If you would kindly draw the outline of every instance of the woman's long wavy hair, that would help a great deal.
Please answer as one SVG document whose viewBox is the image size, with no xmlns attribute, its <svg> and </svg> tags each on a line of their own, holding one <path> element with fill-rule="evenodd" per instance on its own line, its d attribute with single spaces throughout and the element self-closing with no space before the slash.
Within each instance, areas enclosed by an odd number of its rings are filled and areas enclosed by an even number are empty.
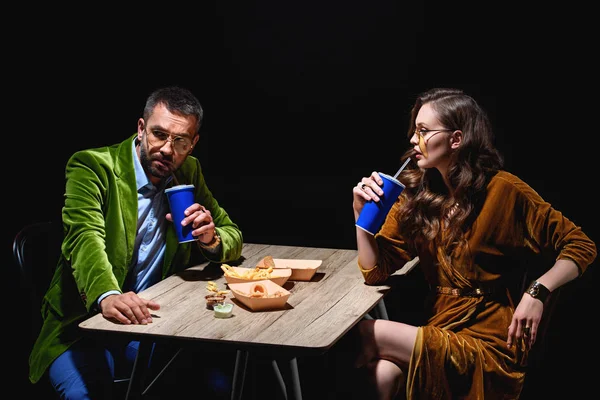
<svg viewBox="0 0 600 400">
<path fill-rule="evenodd" d="M 399 179 L 406 187 L 403 193 L 407 199 L 399 218 L 403 237 L 410 241 L 415 250 L 428 250 L 433 252 L 441 263 L 455 249 L 465 243 L 464 233 L 472 224 L 480 210 L 486 195 L 486 188 L 489 181 L 503 166 L 503 159 L 493 144 L 493 134 L 490 122 L 485 112 L 473 98 L 456 89 L 435 88 L 420 94 L 411 110 L 411 118 L 408 134 L 409 139 L 413 136 L 416 126 L 415 121 L 420 108 L 427 103 L 432 107 L 442 125 L 450 129 L 461 130 L 463 134 L 461 145 L 452 153 L 448 170 L 448 180 L 452 189 L 448 190 L 437 168 L 421 169 L 414 164 L 402 172 Z M 415 152 L 413 147 L 403 155 L 402 159 L 415 156 Z M 451 220 L 444 218 L 452 212 Z"/>
</svg>

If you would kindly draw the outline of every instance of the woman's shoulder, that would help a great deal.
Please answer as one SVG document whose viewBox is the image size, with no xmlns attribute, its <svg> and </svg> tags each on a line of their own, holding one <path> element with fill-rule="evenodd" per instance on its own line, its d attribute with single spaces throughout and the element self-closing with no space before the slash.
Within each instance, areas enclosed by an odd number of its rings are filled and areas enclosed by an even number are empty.
<svg viewBox="0 0 600 400">
<path fill-rule="evenodd" d="M 518 188 L 522 186 L 528 186 L 524 181 L 517 176 L 509 172 L 504 170 L 500 170 L 492 177 L 488 186 L 491 187 L 495 187 L 497 186 L 505 188 L 511 187 Z"/>
<path fill-rule="evenodd" d="M 529 199 L 537 201 L 541 200 L 539 195 L 533 188 L 520 178 L 512 173 L 504 170 L 500 170 L 492 177 L 488 185 L 488 193 L 498 193 L 505 197 L 509 196 L 511 192 Z"/>
<path fill-rule="evenodd" d="M 490 184 L 512 184 L 519 183 L 523 182 L 519 177 L 505 170 L 500 170 L 496 172 L 496 174 L 490 179 Z"/>
</svg>

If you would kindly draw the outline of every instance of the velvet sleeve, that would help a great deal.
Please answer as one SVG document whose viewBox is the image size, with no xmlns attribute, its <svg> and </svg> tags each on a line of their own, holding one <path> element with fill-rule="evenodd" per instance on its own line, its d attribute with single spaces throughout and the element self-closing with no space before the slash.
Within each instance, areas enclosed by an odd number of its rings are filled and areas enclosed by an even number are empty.
<svg viewBox="0 0 600 400">
<path fill-rule="evenodd" d="M 515 219 L 522 222 L 516 225 L 520 232 L 514 232 L 515 236 L 522 236 L 522 243 L 529 251 L 542 256 L 552 262 L 559 259 L 569 259 L 575 262 L 579 268 L 581 275 L 594 260 L 597 254 L 595 243 L 574 223 L 544 200 L 537 192 L 524 182 L 512 175 L 505 174 L 498 181 L 498 185 L 490 188 L 491 195 L 501 197 L 504 204 L 514 204 L 514 210 L 507 209 L 503 211 L 507 214 L 516 213 Z"/>
<path fill-rule="evenodd" d="M 114 178 L 105 166 L 110 165 L 111 158 L 108 152 L 94 152 L 82 151 L 74 154 L 69 160 L 66 167 L 66 178 L 65 201 L 62 213 L 66 230 L 62 250 L 65 258 L 70 264 L 79 292 L 85 294 L 83 301 L 89 311 L 96 300 L 100 295 L 109 291 L 121 291 L 120 283 L 116 276 L 110 259 L 105 250 L 107 234 L 105 220 L 106 209 L 108 205 L 108 189 L 111 185 L 110 180 Z M 127 253 L 123 244 L 121 253 Z M 121 280 L 126 272 L 121 271 Z"/>
<path fill-rule="evenodd" d="M 381 229 L 375 236 L 378 246 L 379 251 L 378 256 L 378 264 L 372 269 L 365 271 L 359 263 L 359 268 L 367 284 L 374 285 L 383 283 L 391 274 L 400 269 L 408 262 L 412 260 L 416 255 L 409 252 L 406 241 L 399 235 L 398 215 L 403 203 L 404 197 L 400 196 L 391 209 Z"/>
</svg>

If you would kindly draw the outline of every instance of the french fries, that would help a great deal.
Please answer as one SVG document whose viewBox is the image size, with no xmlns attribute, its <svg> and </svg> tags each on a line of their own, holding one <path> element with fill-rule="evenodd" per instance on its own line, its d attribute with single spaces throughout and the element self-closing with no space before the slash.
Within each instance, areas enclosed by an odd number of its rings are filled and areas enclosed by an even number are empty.
<svg viewBox="0 0 600 400">
<path fill-rule="evenodd" d="M 229 290 L 219 290 L 215 282 L 213 281 L 209 281 L 207 284 L 206 289 L 211 292 L 213 292 L 217 295 L 229 294 Z"/>
<path fill-rule="evenodd" d="M 226 276 L 237 278 L 249 280 L 256 280 L 269 279 L 273 270 L 273 267 L 265 268 L 256 267 L 254 268 L 243 268 L 248 271 L 239 272 L 239 268 L 237 271 L 227 264 L 222 264 L 221 267 Z"/>
</svg>

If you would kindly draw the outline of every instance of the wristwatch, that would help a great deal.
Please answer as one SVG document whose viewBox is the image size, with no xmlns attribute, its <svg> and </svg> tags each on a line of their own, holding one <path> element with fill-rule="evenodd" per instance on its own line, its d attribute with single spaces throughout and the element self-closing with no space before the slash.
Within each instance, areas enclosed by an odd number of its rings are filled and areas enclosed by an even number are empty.
<svg viewBox="0 0 600 400">
<path fill-rule="evenodd" d="M 549 289 L 542 284 L 536 281 L 533 281 L 530 285 L 526 291 L 530 296 L 536 299 L 538 299 L 544 303 L 550 294 L 551 293 Z"/>
<path fill-rule="evenodd" d="M 206 250 L 214 252 L 217 248 L 220 245 L 221 241 L 220 235 L 219 235 L 217 230 L 215 228 L 213 238 L 210 243 L 206 243 L 206 244 L 199 241 L 197 242 L 199 246 Z"/>
</svg>

